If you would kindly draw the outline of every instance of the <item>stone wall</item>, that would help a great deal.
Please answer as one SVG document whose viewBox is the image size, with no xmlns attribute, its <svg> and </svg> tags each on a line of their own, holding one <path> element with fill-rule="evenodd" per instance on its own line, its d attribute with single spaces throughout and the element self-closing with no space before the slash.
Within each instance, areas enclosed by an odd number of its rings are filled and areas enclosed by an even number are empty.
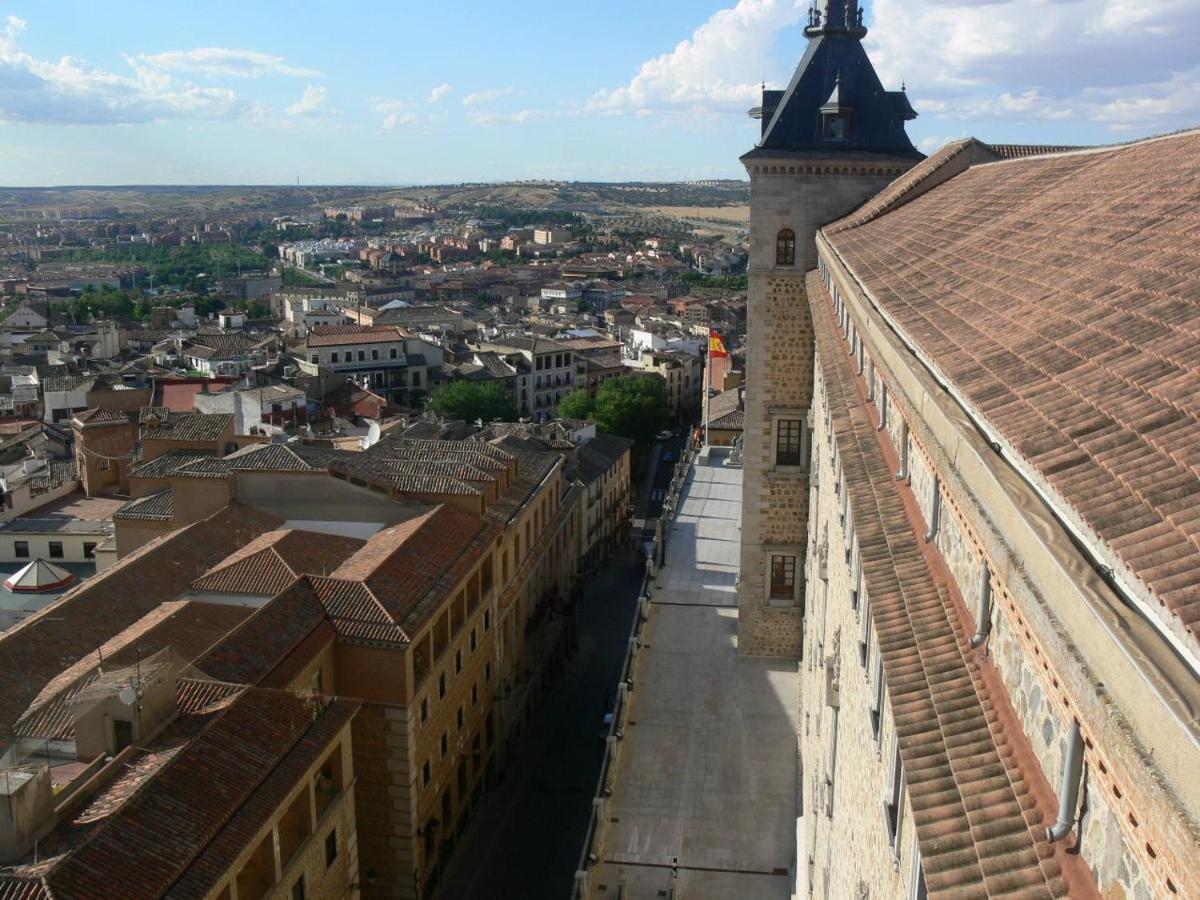
<svg viewBox="0 0 1200 900">
<path fill-rule="evenodd" d="M 746 373 L 742 545 L 739 582 L 739 651 L 745 654 L 796 657 L 801 650 L 804 586 L 799 586 L 795 606 L 768 606 L 767 565 L 771 549 L 797 557 L 797 573 L 803 572 L 804 536 L 807 530 L 807 466 L 784 469 L 774 466 L 774 427 L 779 419 L 805 419 L 811 401 L 814 352 L 811 321 L 804 291 L 804 273 L 816 264 L 815 230 L 848 213 L 885 186 L 911 164 L 906 161 L 859 161 L 827 159 L 756 161 L 748 165 L 751 178 L 751 240 L 747 321 L 749 354 Z M 796 264 L 776 266 L 776 236 L 785 227 L 796 234 Z"/>
</svg>

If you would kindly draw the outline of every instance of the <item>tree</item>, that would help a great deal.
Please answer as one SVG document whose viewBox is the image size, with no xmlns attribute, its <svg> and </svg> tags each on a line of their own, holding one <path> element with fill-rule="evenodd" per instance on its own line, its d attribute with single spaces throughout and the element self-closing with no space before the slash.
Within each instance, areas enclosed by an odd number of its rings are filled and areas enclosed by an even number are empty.
<svg viewBox="0 0 1200 900">
<path fill-rule="evenodd" d="M 666 424 L 668 417 L 668 406 L 665 386 L 661 378 L 651 375 L 641 375 L 632 377 L 608 379 L 602 383 L 597 393 L 591 417 L 596 423 L 599 430 L 629 438 L 643 444 L 652 442 L 656 433 Z"/>
<path fill-rule="evenodd" d="M 480 419 L 485 422 L 500 420 L 515 422 L 517 418 L 517 409 L 512 397 L 502 385 L 496 382 L 478 383 L 459 380 L 449 383 L 435 392 L 429 402 L 430 408 L 446 417 L 472 422 Z"/>
<path fill-rule="evenodd" d="M 580 388 L 566 395 L 558 404 L 558 413 L 562 418 L 585 420 L 592 416 L 596 403 L 587 390 Z"/>
</svg>

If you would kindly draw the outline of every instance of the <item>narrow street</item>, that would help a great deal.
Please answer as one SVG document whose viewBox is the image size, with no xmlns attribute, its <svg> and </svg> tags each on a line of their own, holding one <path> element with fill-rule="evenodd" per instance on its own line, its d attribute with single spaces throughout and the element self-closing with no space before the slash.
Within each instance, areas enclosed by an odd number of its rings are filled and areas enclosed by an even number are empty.
<svg viewBox="0 0 1200 900">
<path fill-rule="evenodd" d="M 542 706 L 528 724 L 515 757 L 499 787 L 492 790 L 459 845 L 436 897 L 440 900 L 560 900 L 568 896 L 587 827 L 604 748 L 601 736 L 603 714 L 611 707 L 644 569 L 640 557 L 630 550 L 622 550 L 588 581 L 580 612 L 580 644 Z"/>
</svg>

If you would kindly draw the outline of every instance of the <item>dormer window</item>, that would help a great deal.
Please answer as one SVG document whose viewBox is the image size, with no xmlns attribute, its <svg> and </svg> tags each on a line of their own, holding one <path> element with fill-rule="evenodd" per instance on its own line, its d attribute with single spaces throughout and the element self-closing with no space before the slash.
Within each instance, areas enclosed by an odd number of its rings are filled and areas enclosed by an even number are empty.
<svg viewBox="0 0 1200 900">
<path fill-rule="evenodd" d="M 850 123 L 848 114 L 827 114 L 823 116 L 825 129 L 824 138 L 829 141 L 848 141 L 850 136 Z"/>
<path fill-rule="evenodd" d="M 796 241 L 794 231 L 790 229 L 783 229 L 777 234 L 776 266 L 795 266 Z"/>
</svg>

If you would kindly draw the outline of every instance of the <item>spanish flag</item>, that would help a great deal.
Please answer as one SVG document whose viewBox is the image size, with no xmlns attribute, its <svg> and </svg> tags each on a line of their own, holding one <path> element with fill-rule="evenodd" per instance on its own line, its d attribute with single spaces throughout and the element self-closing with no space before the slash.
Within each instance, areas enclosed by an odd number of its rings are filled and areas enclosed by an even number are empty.
<svg viewBox="0 0 1200 900">
<path fill-rule="evenodd" d="M 721 335 L 714 330 L 710 330 L 709 341 L 709 355 L 713 358 L 724 358 L 729 356 L 729 352 L 725 342 Z"/>
</svg>

